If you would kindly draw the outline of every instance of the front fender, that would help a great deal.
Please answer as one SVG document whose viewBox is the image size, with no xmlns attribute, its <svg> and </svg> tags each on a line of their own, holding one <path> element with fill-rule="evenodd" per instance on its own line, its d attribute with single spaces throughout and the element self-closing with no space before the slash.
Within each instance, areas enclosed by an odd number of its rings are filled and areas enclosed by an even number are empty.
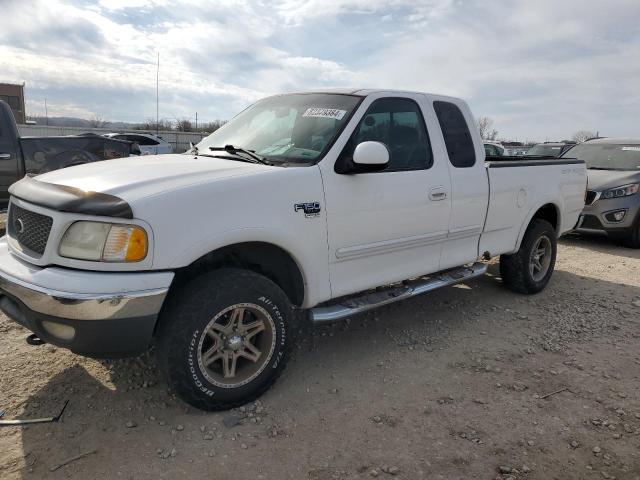
<svg viewBox="0 0 640 480">
<path fill-rule="evenodd" d="M 270 229 L 262 227 L 229 230 L 202 240 L 195 244 L 178 252 L 169 263 L 176 268 L 186 267 L 206 255 L 222 248 L 242 243 L 253 242 L 260 242 L 274 245 L 288 253 L 297 265 L 302 275 L 305 287 L 305 297 L 303 307 L 310 307 L 331 298 L 328 270 L 326 241 L 324 250 L 319 250 L 295 237 L 285 234 L 282 230 Z"/>
</svg>

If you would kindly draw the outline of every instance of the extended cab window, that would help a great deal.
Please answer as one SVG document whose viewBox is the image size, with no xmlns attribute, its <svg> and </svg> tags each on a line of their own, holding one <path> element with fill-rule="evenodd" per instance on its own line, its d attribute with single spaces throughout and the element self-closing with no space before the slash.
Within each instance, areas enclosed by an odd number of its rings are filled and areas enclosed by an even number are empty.
<svg viewBox="0 0 640 480">
<path fill-rule="evenodd" d="M 466 121 L 461 111 L 455 104 L 444 101 L 436 101 L 433 105 L 443 134 L 449 158 L 452 165 L 458 168 L 465 168 L 472 167 L 475 163 L 475 151 L 473 141 Z"/>
<path fill-rule="evenodd" d="M 390 154 L 389 166 L 383 172 L 428 169 L 433 164 L 430 142 L 422 114 L 419 107 L 415 101 L 404 98 L 385 98 L 374 101 L 367 111 L 352 135 L 343 152 L 343 156 L 352 157 L 354 151 L 358 144 L 368 141 L 377 141 L 386 145 Z"/>
</svg>

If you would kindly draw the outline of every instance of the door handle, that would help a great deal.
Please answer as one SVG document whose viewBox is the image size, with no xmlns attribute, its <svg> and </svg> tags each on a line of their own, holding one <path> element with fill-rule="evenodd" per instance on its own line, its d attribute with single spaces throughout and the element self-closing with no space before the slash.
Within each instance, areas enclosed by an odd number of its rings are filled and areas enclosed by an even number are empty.
<svg viewBox="0 0 640 480">
<path fill-rule="evenodd" d="M 0 153 L 0 160 L 7 160 L 11 158 L 11 154 L 9 153 Z"/>
<path fill-rule="evenodd" d="M 443 200 L 447 198 L 447 193 L 444 187 L 433 187 L 429 192 L 429 199 L 433 201 L 439 201 Z"/>
</svg>

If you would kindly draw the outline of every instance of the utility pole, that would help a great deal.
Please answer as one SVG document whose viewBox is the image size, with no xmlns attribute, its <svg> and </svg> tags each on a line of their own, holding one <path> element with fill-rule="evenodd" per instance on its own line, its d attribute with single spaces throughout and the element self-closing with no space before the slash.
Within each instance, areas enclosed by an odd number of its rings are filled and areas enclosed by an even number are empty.
<svg viewBox="0 0 640 480">
<path fill-rule="evenodd" d="M 45 109 L 45 123 L 47 127 L 48 125 L 48 113 L 47 104 L 47 100 L 45 97 L 44 101 Z"/>
<path fill-rule="evenodd" d="M 197 133 L 198 129 L 198 112 L 196 112 L 195 115 L 195 130 Z"/>
<path fill-rule="evenodd" d="M 158 135 L 159 131 L 159 75 L 160 55 L 158 51 L 157 56 L 157 65 L 156 86 L 156 136 Z"/>
</svg>

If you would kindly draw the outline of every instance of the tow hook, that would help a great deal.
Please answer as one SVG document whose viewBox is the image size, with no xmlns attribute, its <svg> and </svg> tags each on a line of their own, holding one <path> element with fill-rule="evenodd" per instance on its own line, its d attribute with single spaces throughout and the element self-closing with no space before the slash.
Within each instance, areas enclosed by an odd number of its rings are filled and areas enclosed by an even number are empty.
<svg viewBox="0 0 640 480">
<path fill-rule="evenodd" d="M 46 344 L 46 342 L 38 337 L 36 334 L 32 334 L 26 337 L 26 341 L 29 345 L 34 346 L 38 346 Z"/>
</svg>

